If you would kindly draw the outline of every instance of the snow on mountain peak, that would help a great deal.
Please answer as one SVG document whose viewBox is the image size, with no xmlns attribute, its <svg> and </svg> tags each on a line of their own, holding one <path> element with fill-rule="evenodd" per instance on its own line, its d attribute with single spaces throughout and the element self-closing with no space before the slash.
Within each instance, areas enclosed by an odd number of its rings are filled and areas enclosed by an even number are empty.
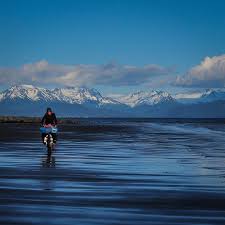
<svg viewBox="0 0 225 225">
<path fill-rule="evenodd" d="M 15 85 L 17 86 L 13 86 L 0 94 L 0 101 L 2 101 L 8 99 L 14 100 L 19 99 L 35 101 L 55 101 L 72 104 L 89 104 L 89 103 L 98 105 L 111 104 L 120 104 L 119 102 L 107 97 L 103 97 L 96 89 L 92 89 L 81 87 L 74 87 L 56 88 L 52 90 L 50 90 L 43 88 L 35 87 L 31 85 Z"/>
<path fill-rule="evenodd" d="M 120 99 L 121 102 L 130 106 L 133 107 L 140 105 L 153 105 L 168 101 L 172 101 L 173 99 L 170 94 L 166 92 L 153 90 L 154 91 L 147 92 L 141 91 L 131 94 Z"/>
<path fill-rule="evenodd" d="M 202 95 L 200 99 L 200 101 L 204 102 L 208 102 L 221 100 L 225 100 L 225 91 L 224 89 L 220 89 L 216 90 L 209 89 L 205 91 Z"/>
<path fill-rule="evenodd" d="M 211 89 L 205 89 L 207 90 L 182 93 L 176 94 L 174 97 L 178 102 L 188 104 L 204 102 L 210 102 L 220 100 L 225 100 L 225 90 L 223 89 L 215 89 L 217 90 Z"/>
<path fill-rule="evenodd" d="M 155 90 L 149 91 L 141 91 L 124 96 L 120 96 L 117 98 L 104 97 L 95 89 L 88 88 L 84 87 L 72 87 L 56 88 L 51 90 L 30 85 L 23 84 L 14 86 L 0 93 L 0 101 L 9 100 L 25 100 L 37 102 L 38 101 L 53 102 L 57 102 L 71 104 L 90 105 L 98 107 L 106 105 L 126 105 L 132 107 L 143 105 L 152 106 L 157 104 L 166 103 L 170 103 L 174 101 L 187 104 L 191 104 L 205 102 L 209 102 L 221 100 L 225 100 L 225 90 L 219 89 L 221 90 L 206 89 L 208 90 L 177 94 L 172 97 L 168 92 Z"/>
<path fill-rule="evenodd" d="M 10 88 L 3 93 L 4 98 L 16 99 L 17 98 L 24 99 L 28 99 L 36 101 L 39 97 L 38 96 L 38 89 L 31 85 L 17 85 Z"/>
<path fill-rule="evenodd" d="M 58 97 L 59 100 L 64 101 L 71 104 L 76 103 L 81 104 L 87 102 L 95 101 L 99 101 L 102 97 L 100 93 L 93 89 L 84 88 L 74 87 L 68 87 L 64 88 L 57 88 L 52 91 L 54 95 Z"/>
<path fill-rule="evenodd" d="M 41 100 L 45 101 L 49 101 L 54 99 L 49 90 L 42 88 L 32 86 L 34 85 L 29 85 L 21 84 L 23 85 L 19 85 L 13 86 L 6 90 L 2 92 L 0 96 L 0 100 L 10 99 L 13 100 L 19 99 L 35 101 Z"/>
</svg>

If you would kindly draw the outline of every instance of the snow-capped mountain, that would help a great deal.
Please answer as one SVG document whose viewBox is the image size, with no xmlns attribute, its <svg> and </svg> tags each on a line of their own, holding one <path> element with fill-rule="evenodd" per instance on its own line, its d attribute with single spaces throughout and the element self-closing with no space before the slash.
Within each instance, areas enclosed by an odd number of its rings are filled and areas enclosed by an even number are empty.
<svg viewBox="0 0 225 225">
<path fill-rule="evenodd" d="M 51 90 L 30 85 L 16 85 L 0 93 L 0 115 L 13 115 L 17 116 L 21 115 L 26 116 L 42 116 L 48 106 L 52 107 L 56 112 L 58 116 L 79 117 L 174 117 L 180 117 L 184 118 L 193 117 L 225 117 L 225 90 L 207 90 L 200 92 L 182 93 L 172 96 L 168 93 L 163 91 L 153 91 L 145 92 L 141 91 L 125 96 L 120 96 L 116 98 L 104 97 L 95 89 L 75 87 L 56 88 Z"/>
<path fill-rule="evenodd" d="M 72 104 L 76 103 L 79 104 L 91 103 L 95 103 L 99 105 L 110 104 L 120 104 L 119 102 L 107 97 L 103 97 L 96 89 L 80 88 L 76 87 L 69 87 L 65 88 L 57 88 L 53 90 L 52 89 L 52 94 L 58 98 L 58 100 L 64 102 Z"/>
<path fill-rule="evenodd" d="M 223 89 L 216 90 L 208 89 L 209 90 L 205 90 L 207 91 L 203 93 L 200 99 L 201 102 L 205 102 L 220 101 L 224 101 L 225 99 L 225 90 Z"/>
<path fill-rule="evenodd" d="M 174 96 L 174 97 L 178 102 L 186 104 L 203 103 L 218 101 L 225 101 L 225 90 L 223 89 L 219 89 L 215 90 L 211 89 L 207 89 L 203 91 L 188 92 L 186 93 L 179 93 Z"/>
<path fill-rule="evenodd" d="M 155 91 L 145 92 L 142 91 L 134 93 L 124 97 L 120 98 L 120 102 L 121 102 L 132 107 L 136 107 L 141 105 L 145 105 L 152 106 L 158 104 L 164 103 L 168 103 L 174 101 L 175 101 L 171 95 L 169 93 L 161 91 L 157 91 L 153 90 Z"/>
<path fill-rule="evenodd" d="M 20 99 L 34 101 L 52 101 L 57 99 L 52 93 L 51 91 L 46 89 L 42 88 L 35 87 L 31 85 L 16 85 L 0 93 L 0 101 L 9 100 L 16 100 Z"/>
<path fill-rule="evenodd" d="M 12 87 L 1 93 L 0 94 L 0 102 L 6 100 L 27 100 L 36 102 L 38 101 L 53 102 L 57 102 L 73 104 L 78 104 L 95 103 L 99 105 L 110 104 L 120 104 L 120 103 L 112 99 L 107 97 L 103 97 L 97 90 L 93 89 L 73 87 L 62 88 L 58 88 L 51 90 L 50 90 L 43 88 L 35 87 L 31 85 L 17 85 Z"/>
<path fill-rule="evenodd" d="M 109 115 L 113 116 L 126 109 L 128 107 L 123 104 L 111 98 L 102 96 L 97 90 L 93 89 L 77 87 L 73 87 L 57 88 L 51 90 L 43 88 L 35 87 L 31 85 L 16 85 L 0 93 L 0 115 L 40 115 L 46 107 L 53 107 L 57 112 L 57 114 L 64 116 L 97 116 L 102 115 L 104 116 Z"/>
</svg>

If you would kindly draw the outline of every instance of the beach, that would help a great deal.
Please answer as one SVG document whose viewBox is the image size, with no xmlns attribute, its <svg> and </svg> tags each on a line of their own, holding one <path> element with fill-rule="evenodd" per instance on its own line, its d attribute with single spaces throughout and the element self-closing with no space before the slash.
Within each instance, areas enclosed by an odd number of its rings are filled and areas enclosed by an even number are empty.
<svg viewBox="0 0 225 225">
<path fill-rule="evenodd" d="M 51 156 L 47 155 L 46 148 L 41 142 L 38 123 L 0 123 L 0 224 L 33 224 L 37 225 L 44 224 L 62 225 L 73 224 L 91 225 L 114 224 L 193 224 L 225 224 L 225 126 L 223 122 L 211 120 L 195 120 L 113 119 L 86 119 L 76 123 L 60 124 L 57 144 Z"/>
</svg>

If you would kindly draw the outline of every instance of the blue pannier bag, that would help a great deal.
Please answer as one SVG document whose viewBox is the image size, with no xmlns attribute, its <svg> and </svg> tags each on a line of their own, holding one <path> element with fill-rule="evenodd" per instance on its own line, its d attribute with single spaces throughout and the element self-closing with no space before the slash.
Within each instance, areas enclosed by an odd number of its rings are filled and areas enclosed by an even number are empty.
<svg viewBox="0 0 225 225">
<path fill-rule="evenodd" d="M 40 130 L 41 133 L 46 133 L 44 134 L 51 133 L 57 133 L 58 131 L 59 130 L 55 127 L 41 127 Z"/>
</svg>

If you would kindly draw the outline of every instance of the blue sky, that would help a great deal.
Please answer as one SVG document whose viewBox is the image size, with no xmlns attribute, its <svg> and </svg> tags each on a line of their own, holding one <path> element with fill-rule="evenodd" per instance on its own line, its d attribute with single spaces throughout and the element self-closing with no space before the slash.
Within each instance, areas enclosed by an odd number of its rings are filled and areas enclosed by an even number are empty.
<svg viewBox="0 0 225 225">
<path fill-rule="evenodd" d="M 20 68 L 28 64 L 37 67 L 38 62 L 47 62 L 48 68 L 44 67 L 44 75 L 52 72 L 52 67 L 60 69 L 60 73 L 71 72 L 68 66 L 73 66 L 72 71 L 77 70 L 74 66 L 80 64 L 87 65 L 82 71 L 81 76 L 85 76 L 88 80 L 86 73 L 99 73 L 99 69 L 105 75 L 102 69 L 102 65 L 114 65 L 113 70 L 118 71 L 111 76 L 117 76 L 120 71 L 126 75 L 118 81 L 108 79 L 104 82 L 98 82 L 102 77 L 95 78 L 91 83 L 82 78 L 82 82 L 73 74 L 74 83 L 86 84 L 101 88 L 103 92 L 133 91 L 133 90 L 153 88 L 156 82 L 156 89 L 163 82 L 162 88 L 174 89 L 188 87 L 210 87 L 210 82 L 198 85 L 188 85 L 181 78 L 180 85 L 168 85 L 170 78 L 178 75 L 183 76 L 189 72 L 193 67 L 201 64 L 205 57 L 221 57 L 225 52 L 225 1 L 189 0 L 115 0 L 111 1 L 95 0 L 84 1 L 68 0 L 0 0 L 0 68 L 0 77 L 0 86 L 6 86 L 15 83 L 11 77 L 12 82 L 2 77 L 14 73 L 21 82 L 29 82 L 28 78 L 23 78 L 24 72 Z M 133 82 L 134 78 L 130 79 L 130 69 L 124 68 L 126 64 L 136 68 L 131 74 L 139 73 L 142 80 Z M 160 67 L 160 71 L 152 69 L 145 70 L 145 65 L 156 65 Z M 150 74 L 153 84 L 146 86 L 146 72 Z M 51 79 L 43 85 L 60 85 Z M 54 69 L 54 73 L 51 77 L 60 75 Z M 217 82 L 212 81 L 213 88 Z M 90 70 L 90 65 L 96 66 Z M 35 83 L 36 77 L 31 80 Z M 65 82 L 66 86 L 71 80 L 70 76 L 70 81 Z M 68 67 L 62 69 L 64 65 Z M 123 79 L 127 79 L 127 84 Z"/>
</svg>

